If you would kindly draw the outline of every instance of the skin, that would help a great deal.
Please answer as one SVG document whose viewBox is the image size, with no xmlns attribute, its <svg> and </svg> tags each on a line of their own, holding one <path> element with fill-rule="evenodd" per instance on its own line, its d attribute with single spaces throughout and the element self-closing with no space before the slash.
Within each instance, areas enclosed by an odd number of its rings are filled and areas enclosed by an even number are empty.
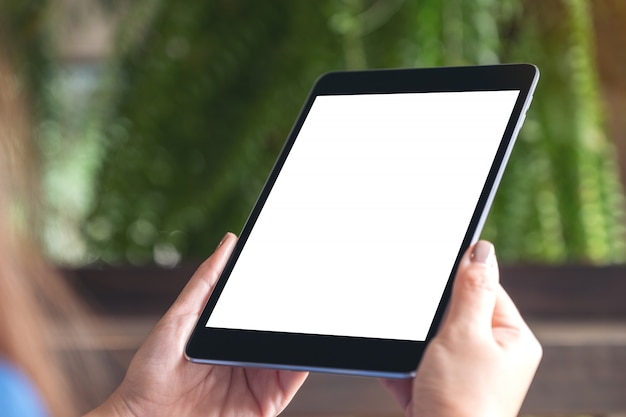
<svg viewBox="0 0 626 417">
<path fill-rule="evenodd" d="M 462 260 L 457 274 L 449 307 L 439 332 L 427 349 L 414 380 L 382 380 L 409 416 L 451 416 L 516 417 L 541 358 L 541 347 L 499 282 L 498 268 L 493 247 L 490 243 L 481 241 L 469 249 Z M 107 416 L 276 416 L 286 407 L 306 378 L 307 373 L 299 372 L 193 364 L 184 358 L 184 345 L 204 306 L 210 293 L 236 242 L 235 235 L 227 234 L 214 254 L 204 262 L 138 351 L 131 363 L 124 381 L 106 402 L 90 413 L 88 417 Z"/>
<path fill-rule="evenodd" d="M 97 409 L 88 414 L 89 417 L 104 416 L 136 417 L 141 416 L 274 416 L 280 413 L 290 401 L 306 378 L 308 373 L 251 368 L 202 365 L 189 362 L 184 358 L 184 349 L 186 341 L 201 313 L 210 293 L 236 242 L 234 234 L 227 234 L 213 255 L 204 262 L 189 281 L 175 302 L 156 326 L 133 358 L 123 382 L 107 401 Z"/>
<path fill-rule="evenodd" d="M 498 267 L 493 246 L 488 242 L 480 241 L 466 253 L 460 264 L 446 316 L 437 335 L 427 348 L 414 380 L 387 380 L 383 382 L 403 407 L 407 416 L 452 416 L 513 417 L 517 415 L 539 364 L 542 354 L 542 348 L 505 291 L 499 283 Z"/>
</svg>

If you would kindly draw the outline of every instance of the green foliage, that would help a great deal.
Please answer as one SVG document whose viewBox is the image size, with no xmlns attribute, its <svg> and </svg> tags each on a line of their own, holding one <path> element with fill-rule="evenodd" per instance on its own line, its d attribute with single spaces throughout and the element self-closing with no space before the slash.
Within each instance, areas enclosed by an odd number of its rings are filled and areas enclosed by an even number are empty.
<svg viewBox="0 0 626 417">
<path fill-rule="evenodd" d="M 327 31 L 316 30 L 325 27 L 327 17 L 318 4 L 307 2 L 278 2 L 271 7 L 259 2 L 224 2 L 168 3 L 161 3 L 136 46 L 126 38 L 119 41 L 130 48 L 120 56 L 118 95 L 115 101 L 114 117 L 108 127 L 109 149 L 100 181 L 100 198 L 85 229 L 98 253 L 107 261 L 147 262 L 153 259 L 163 263 L 175 262 L 178 252 L 197 257 L 204 256 L 226 230 L 239 230 L 281 146 L 310 85 L 320 73 L 341 66 L 341 50 L 336 38 Z"/>
<path fill-rule="evenodd" d="M 560 2 L 531 3 L 509 26 L 513 35 L 502 50 L 503 59 L 529 61 L 538 64 L 542 73 L 540 83 L 520 137 L 513 153 L 483 235 L 496 243 L 501 258 L 510 261 L 544 261 L 622 262 L 625 255 L 623 194 L 618 179 L 613 147 L 606 134 L 593 61 L 591 14 L 584 0 Z M 515 20 L 524 22 L 523 30 Z"/>
<path fill-rule="evenodd" d="M 19 75 L 19 80 L 24 86 L 23 92 L 27 95 L 33 105 L 32 111 L 36 112 L 35 116 L 40 116 L 42 111 L 47 108 L 41 100 L 46 83 L 49 78 L 50 64 L 50 58 L 47 52 L 46 20 L 47 0 L 3 0 L 0 4 L 0 40 L 7 54 Z"/>
<path fill-rule="evenodd" d="M 524 2 L 519 0 L 362 0 L 273 1 L 219 0 L 203 2 L 134 1 L 98 0 L 112 11 L 125 10 L 116 41 L 117 51 L 104 68 L 105 74 L 94 106 L 86 110 L 89 117 L 78 124 L 71 98 L 58 93 L 59 67 L 46 51 L 45 15 L 48 1 L 7 1 L 0 5 L 0 35 L 12 34 L 16 60 L 22 63 L 30 91 L 39 100 L 45 185 L 56 216 L 70 219 L 65 231 L 48 241 L 52 249 L 62 236 L 74 233 L 77 247 L 86 244 L 87 258 L 112 263 L 118 262 L 175 264 L 182 257 L 199 259 L 207 255 L 226 230 L 239 231 L 283 143 L 311 84 L 323 72 L 346 69 L 482 64 L 523 61 L 538 64 L 542 73 L 539 87 L 485 227 L 484 236 L 494 241 L 503 262 L 623 261 L 625 257 L 623 196 L 598 94 L 589 1 Z M 61 252 L 55 253 L 59 260 L 73 260 Z"/>
<path fill-rule="evenodd" d="M 348 0 L 317 2 L 275 2 L 272 7 L 256 2 L 209 2 L 182 6 L 166 2 L 139 2 L 130 13 L 131 19 L 122 27 L 117 84 L 120 93 L 115 100 L 114 116 L 108 125 L 109 150 L 99 184 L 97 205 L 85 228 L 95 252 L 109 262 L 175 261 L 179 253 L 194 257 L 204 256 L 225 230 L 239 231 L 287 134 L 307 91 L 316 77 L 326 71 L 351 68 L 412 66 L 416 60 L 416 26 L 429 21 L 428 7 L 441 9 L 437 2 L 370 2 Z M 465 40 L 466 55 L 453 60 L 454 53 L 440 47 L 441 59 L 427 64 L 494 61 L 493 42 L 482 42 L 489 37 L 483 28 L 475 41 Z M 485 17 L 496 2 L 488 2 L 479 8 L 465 3 L 463 10 L 474 18 Z M 457 22 L 449 16 L 446 20 L 463 26 L 462 14 Z M 492 28 L 496 25 L 490 20 L 480 22 Z M 150 17 L 146 20 L 146 5 L 150 5 Z M 454 37 L 443 30 L 440 36 Z"/>
<path fill-rule="evenodd" d="M 108 262 L 175 262 L 180 254 L 202 258 L 225 230 L 239 231 L 306 94 L 316 76 L 331 69 L 484 64 L 505 61 L 537 62 L 543 72 L 541 85 L 486 227 L 485 236 L 495 241 L 503 261 L 552 261 L 581 260 L 601 262 L 623 260 L 622 197 L 600 115 L 591 45 L 592 35 L 585 1 L 568 1 L 557 7 L 528 5 L 513 0 L 347 1 L 274 2 L 271 7 L 259 2 L 225 1 L 185 4 L 151 1 L 138 2 L 133 16 L 123 28 L 118 71 L 118 94 L 111 121 L 107 122 L 108 151 L 99 185 L 97 205 L 85 228 L 94 250 Z M 150 11 L 149 18 L 138 19 L 139 10 Z M 568 19 L 553 19 L 559 13 Z"/>
</svg>

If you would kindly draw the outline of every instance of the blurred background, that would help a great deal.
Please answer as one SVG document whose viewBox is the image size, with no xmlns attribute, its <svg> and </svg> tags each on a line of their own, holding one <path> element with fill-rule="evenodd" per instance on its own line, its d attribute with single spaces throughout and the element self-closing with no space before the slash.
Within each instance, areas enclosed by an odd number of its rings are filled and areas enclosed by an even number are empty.
<svg viewBox="0 0 626 417">
<path fill-rule="evenodd" d="M 285 1 L 221 0 L 181 2 L 158 0 L 1 0 L 0 30 L 21 91 L 28 100 L 36 156 L 24 170 L 36 175 L 38 194 L 17 205 L 16 220 L 20 222 L 19 207 L 38 206 L 40 221 L 26 224 L 55 264 L 70 269 L 152 265 L 169 268 L 198 262 L 209 254 L 226 231 L 239 232 L 314 80 L 322 73 L 333 70 L 531 62 L 541 69 L 541 79 L 482 236 L 495 242 L 501 262 L 507 265 L 583 265 L 596 267 L 622 265 L 626 259 L 626 226 L 624 190 L 626 167 L 626 2 L 619 0 L 351 0 Z"/>
<path fill-rule="evenodd" d="M 202 260 L 227 230 L 239 232 L 314 80 L 328 70 L 530 62 L 538 65 L 542 73 L 539 87 L 504 178 L 483 236 L 495 242 L 501 259 L 508 262 L 565 262 L 606 263 L 622 262 L 626 257 L 623 185 L 626 174 L 624 103 L 626 99 L 624 1 L 538 0 L 337 0 L 260 2 L 240 0 L 173 2 L 158 0 L 2 0 L 0 22 L 10 41 L 12 56 L 31 101 L 45 218 L 39 237 L 46 251 L 60 265 L 82 265 L 94 263 L 173 266 L 185 259 Z"/>
</svg>

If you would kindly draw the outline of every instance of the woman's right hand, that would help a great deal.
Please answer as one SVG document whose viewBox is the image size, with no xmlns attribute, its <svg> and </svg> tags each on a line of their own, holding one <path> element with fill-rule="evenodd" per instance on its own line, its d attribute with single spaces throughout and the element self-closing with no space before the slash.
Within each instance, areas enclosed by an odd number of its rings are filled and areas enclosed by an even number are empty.
<svg viewBox="0 0 626 417">
<path fill-rule="evenodd" d="M 542 354 L 541 346 L 520 315 L 517 309 L 499 282 L 499 274 L 493 246 L 489 242 L 481 241 L 468 250 L 460 264 L 446 315 L 437 335 L 428 346 L 414 380 L 384 380 L 383 382 L 404 408 L 408 416 L 447 417 L 479 416 L 484 417 L 512 417 L 517 416 L 540 361 Z"/>
</svg>

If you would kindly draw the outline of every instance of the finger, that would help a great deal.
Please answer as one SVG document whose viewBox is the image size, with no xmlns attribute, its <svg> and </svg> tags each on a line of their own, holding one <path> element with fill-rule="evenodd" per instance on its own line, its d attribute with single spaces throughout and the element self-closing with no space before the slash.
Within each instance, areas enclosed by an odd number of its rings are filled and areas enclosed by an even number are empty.
<svg viewBox="0 0 626 417">
<path fill-rule="evenodd" d="M 541 345 L 526 322 L 522 317 L 514 303 L 504 289 L 501 286 L 499 289 L 493 317 L 493 335 L 495 342 L 504 348 L 515 347 L 523 351 L 523 355 L 518 358 L 524 360 L 528 366 L 528 370 L 536 371 L 543 354 L 543 350 Z"/>
<path fill-rule="evenodd" d="M 499 286 L 493 316 L 492 323 L 493 329 L 508 329 L 517 331 L 525 329 L 528 327 L 511 298 L 501 285 Z"/>
<path fill-rule="evenodd" d="M 168 312 L 172 314 L 199 314 L 207 300 L 210 293 L 225 266 L 228 259 L 236 243 L 237 239 L 235 235 L 231 233 L 227 233 L 222 240 L 213 254 L 208 259 L 204 261 L 190 279 Z"/>
<path fill-rule="evenodd" d="M 496 301 L 499 278 L 498 268 L 493 245 L 486 241 L 479 241 L 466 252 L 461 261 L 456 276 L 445 321 L 442 326 L 441 332 L 451 329 L 459 329 L 470 332 L 491 332 L 492 318 Z"/>
<path fill-rule="evenodd" d="M 391 393 L 398 403 L 403 410 L 405 410 L 410 402 L 412 397 L 413 379 L 381 379 L 380 381 L 383 386 Z"/>
</svg>

